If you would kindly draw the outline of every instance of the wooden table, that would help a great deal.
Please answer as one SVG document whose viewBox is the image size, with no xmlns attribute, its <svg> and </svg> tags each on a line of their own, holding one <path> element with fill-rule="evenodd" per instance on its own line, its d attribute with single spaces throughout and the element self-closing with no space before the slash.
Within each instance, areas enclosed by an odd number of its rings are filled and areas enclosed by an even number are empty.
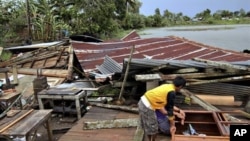
<svg viewBox="0 0 250 141">
<path fill-rule="evenodd" d="M 50 119 L 52 110 L 32 110 L 34 111 L 26 110 L 20 110 L 22 111 L 12 117 L 4 117 L 4 118 L 0 120 L 0 136 L 11 137 L 11 136 L 15 138 L 16 137 L 25 137 L 26 141 L 30 141 L 35 139 L 36 136 L 34 136 L 37 130 L 41 125 L 45 125 L 46 129 L 47 129 L 48 139 L 50 141 L 54 140 L 53 139 L 52 132 L 50 124 Z M 12 123 L 13 125 L 7 128 L 6 127 L 7 126 L 11 125 Z M 24 117 L 22 118 L 20 120 L 20 117 Z M 28 115 L 27 112 L 30 112 Z M 6 128 L 5 130 L 2 129 Z"/>
<path fill-rule="evenodd" d="M 44 99 L 53 100 L 71 100 L 75 101 L 77 117 L 79 119 L 81 119 L 81 114 L 82 116 L 80 101 L 82 98 L 85 103 L 86 97 L 86 92 L 78 89 L 72 89 L 74 90 L 68 89 L 50 89 L 48 90 L 44 90 L 38 93 L 37 97 L 38 99 L 39 107 L 40 109 L 44 109 L 44 105 L 42 100 Z"/>
<path fill-rule="evenodd" d="M 19 95 L 20 96 L 20 92 L 13 92 L 11 93 L 4 93 L 4 94 L 0 96 L 0 102 L 4 102 L 5 103 L 1 103 L 1 106 L 5 109 L 7 109 L 9 105 L 13 103 L 16 99 L 16 97 L 17 99 Z M 20 103 L 20 109 L 22 109 L 22 105 L 21 98 L 19 98 L 18 102 Z"/>
</svg>

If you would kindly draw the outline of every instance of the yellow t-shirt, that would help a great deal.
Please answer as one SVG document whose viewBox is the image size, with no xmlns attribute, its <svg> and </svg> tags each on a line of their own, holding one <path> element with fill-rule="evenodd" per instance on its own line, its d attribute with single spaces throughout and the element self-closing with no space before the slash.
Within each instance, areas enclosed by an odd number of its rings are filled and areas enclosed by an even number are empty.
<svg viewBox="0 0 250 141">
<path fill-rule="evenodd" d="M 167 96 L 170 91 L 175 91 L 175 88 L 173 84 L 163 84 L 146 92 L 145 95 L 150 103 L 152 108 L 155 110 L 156 109 L 160 109 L 164 107 L 167 103 Z"/>
</svg>

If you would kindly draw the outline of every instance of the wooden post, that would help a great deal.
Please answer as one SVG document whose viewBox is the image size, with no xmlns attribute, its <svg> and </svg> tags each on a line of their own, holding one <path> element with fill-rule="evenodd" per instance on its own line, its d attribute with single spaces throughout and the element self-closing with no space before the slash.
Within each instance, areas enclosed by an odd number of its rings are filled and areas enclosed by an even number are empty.
<svg viewBox="0 0 250 141">
<path fill-rule="evenodd" d="M 123 81 L 122 87 L 120 92 L 118 100 L 121 101 L 123 92 L 124 91 L 124 87 L 126 82 L 129 69 L 129 67 L 132 57 L 135 47 L 136 46 L 133 46 L 130 53 L 129 61 L 128 61 L 126 69 L 125 74 Z"/>
<path fill-rule="evenodd" d="M 13 78 L 14 82 L 12 83 L 17 84 L 18 84 L 18 78 L 17 67 L 14 63 L 13 68 Z"/>
<path fill-rule="evenodd" d="M 73 66 L 74 56 L 73 51 L 74 51 L 72 46 L 70 46 L 69 49 L 69 57 L 68 72 L 67 79 L 69 80 L 73 80 L 73 75 L 72 77 L 73 70 Z"/>
</svg>

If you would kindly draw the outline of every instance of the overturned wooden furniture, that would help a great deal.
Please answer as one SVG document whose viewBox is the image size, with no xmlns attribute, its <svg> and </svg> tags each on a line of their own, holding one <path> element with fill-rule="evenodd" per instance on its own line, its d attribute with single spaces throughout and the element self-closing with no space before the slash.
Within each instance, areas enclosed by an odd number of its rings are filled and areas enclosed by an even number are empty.
<svg viewBox="0 0 250 141">
<path fill-rule="evenodd" d="M 52 141 L 53 139 L 52 132 L 50 124 L 50 119 L 52 110 L 23 110 L 20 112 L 12 117 L 6 117 L 0 120 L 0 136 L 2 136 L 6 138 L 9 138 L 9 140 L 13 140 L 16 138 L 24 137 L 26 141 L 28 141 L 35 140 L 36 136 L 36 133 L 39 127 L 41 127 L 43 124 L 46 127 L 48 136 L 47 136 L 49 141 Z"/>
<path fill-rule="evenodd" d="M 175 140 L 178 141 L 191 141 L 189 140 L 196 141 L 208 140 L 211 141 L 229 141 L 229 136 L 230 131 L 229 129 L 230 125 L 236 124 L 237 125 L 248 125 L 250 124 L 249 120 L 231 121 L 225 117 L 228 114 L 236 116 L 242 116 L 239 112 L 227 111 L 185 111 L 186 115 L 185 125 L 182 125 L 177 121 L 176 125 L 177 129 L 175 136 Z M 190 132 L 190 127 L 194 129 L 195 131 L 192 135 Z"/>
</svg>

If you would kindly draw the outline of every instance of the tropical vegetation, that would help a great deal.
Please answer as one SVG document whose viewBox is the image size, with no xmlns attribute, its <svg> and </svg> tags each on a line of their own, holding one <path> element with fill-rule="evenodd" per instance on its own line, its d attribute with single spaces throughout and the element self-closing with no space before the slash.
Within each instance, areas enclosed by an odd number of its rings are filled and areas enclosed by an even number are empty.
<svg viewBox="0 0 250 141">
<path fill-rule="evenodd" d="M 154 15 L 147 16 L 140 14 L 139 10 L 142 4 L 139 0 L 0 0 L 0 46 L 5 47 L 10 46 L 14 43 L 23 44 L 30 44 L 37 41 L 44 42 L 59 40 L 66 36 L 78 34 L 84 34 L 103 39 L 108 39 L 118 37 L 124 31 L 128 31 L 132 29 L 142 29 L 148 27 L 159 27 L 183 25 L 216 24 L 250 24 L 250 11 L 244 11 L 244 9 L 239 9 L 239 11 L 235 11 L 221 10 L 213 13 L 208 9 L 196 14 L 196 17 L 189 17 L 182 14 L 184 13 L 173 13 L 166 9 L 162 14 L 158 8 L 157 8 Z"/>
</svg>

